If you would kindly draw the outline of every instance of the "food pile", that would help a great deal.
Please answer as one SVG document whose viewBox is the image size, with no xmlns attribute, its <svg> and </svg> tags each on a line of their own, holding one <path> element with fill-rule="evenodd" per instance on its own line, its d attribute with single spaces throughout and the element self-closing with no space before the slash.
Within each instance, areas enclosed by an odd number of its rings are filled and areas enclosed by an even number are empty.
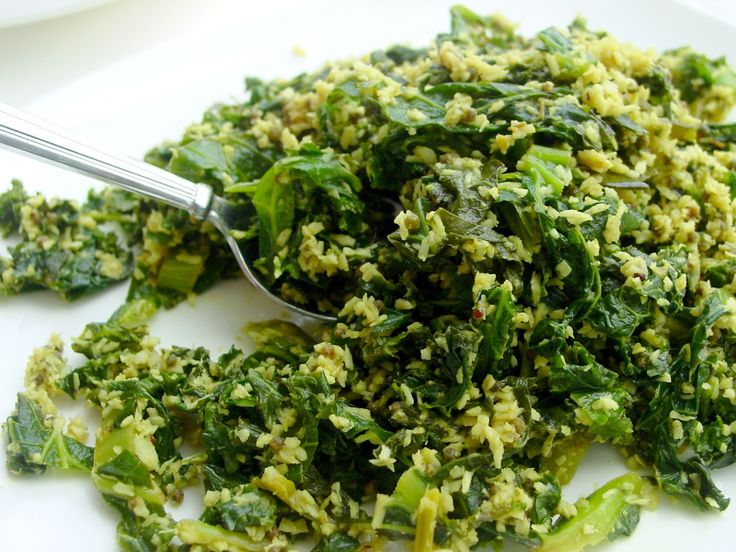
<svg viewBox="0 0 736 552">
<path fill-rule="evenodd" d="M 203 182 L 244 207 L 244 219 L 234 235 L 251 252 L 261 278 L 286 300 L 339 317 L 336 323 L 307 331 L 285 320 L 249 324 L 246 331 L 257 347 L 249 354 L 235 348 L 215 360 L 203 348 L 162 348 L 146 328 L 152 315 L 239 273 L 226 244 L 213 228 L 181 212 L 113 189 L 91 192 L 85 205 L 28 195 L 17 181 L 0 199 L 0 229 L 22 239 L 0 263 L 0 292 L 9 294 L 47 287 L 72 300 L 131 277 L 128 299 L 109 321 L 89 324 L 71 346 L 88 361 L 69 370 L 58 337 L 33 352 L 16 410 L 7 421 L 9 469 L 15 473 L 69 470 L 88 473 L 106 501 L 119 511 L 118 543 L 123 550 L 284 550 L 305 539 L 319 551 L 379 550 L 386 542 L 405 539 L 414 550 L 463 549 L 515 541 L 542 552 L 572 551 L 629 534 L 660 491 L 685 498 L 701 510 L 724 510 L 729 502 L 712 481 L 711 471 L 732 464 L 736 450 L 736 224 L 736 125 L 721 124 L 736 100 L 736 74 L 720 59 L 711 60 L 687 48 L 662 53 L 640 50 L 575 20 L 565 31 L 552 27 L 526 39 L 501 17 L 484 17 L 456 6 L 450 29 L 425 48 L 397 46 L 283 81 L 247 80 L 248 101 L 215 106 L 180 139 L 150 151 L 147 160 L 195 182 Z M 622 451 L 631 470 L 573 505 L 560 498 L 591 442 L 608 442 Z M 89 447 L 85 425 L 58 415 L 53 399 L 63 392 L 100 410 L 102 423 Z M 175 521 L 164 507 L 183 499 L 183 489 L 201 483 L 206 490 L 200 519 Z"/>
</svg>

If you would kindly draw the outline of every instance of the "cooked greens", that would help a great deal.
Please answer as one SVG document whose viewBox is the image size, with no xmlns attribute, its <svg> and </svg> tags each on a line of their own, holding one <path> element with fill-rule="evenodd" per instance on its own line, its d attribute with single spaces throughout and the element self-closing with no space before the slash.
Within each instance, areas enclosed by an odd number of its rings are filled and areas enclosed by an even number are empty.
<svg viewBox="0 0 736 552">
<path fill-rule="evenodd" d="M 88 472 L 104 497 L 121 515 L 117 541 L 123 550 L 283 550 L 310 536 L 317 551 L 350 551 L 406 539 L 417 551 L 501 546 L 509 539 L 540 551 L 572 551 L 631 534 L 644 507 L 655 503 L 655 488 L 684 497 L 702 510 L 724 510 L 729 502 L 712 480 L 712 470 L 733 464 L 736 453 L 736 278 L 736 132 L 723 119 L 736 101 L 736 76 L 723 59 L 711 60 L 686 48 L 655 55 L 589 30 L 581 20 L 524 39 L 502 17 L 485 17 L 456 6 L 450 29 L 425 48 L 394 47 L 285 81 L 247 80 L 248 100 L 214 107 L 179 140 L 149 151 L 148 161 L 215 189 L 243 206 L 244 218 L 235 236 L 253 254 L 261 278 L 289 301 L 337 315 L 337 323 L 308 332 L 284 320 L 248 325 L 253 352 L 233 348 L 216 360 L 205 349 L 161 348 L 146 327 L 152 315 L 238 271 L 216 231 L 181 212 L 110 190 L 91 194 L 86 205 L 27 196 L 18 182 L 0 198 L 0 231 L 24 233 L 4 265 L 0 290 L 8 294 L 46 286 L 72 299 L 133 275 L 128 299 L 108 322 L 89 324 L 71 346 L 87 360 L 75 370 L 65 369 L 58 340 L 37 351 L 29 364 L 28 388 L 7 423 L 10 470 L 39 473 L 47 468 Z M 624 452 L 632 470 L 572 505 L 561 497 L 591 442 L 609 443 Z M 65 427 L 51 400 L 60 391 L 98 407 L 103 420 L 92 449 L 77 422 Z M 173 520 L 165 505 L 182 500 L 184 488 L 204 484 L 204 509 L 199 520 Z"/>
<path fill-rule="evenodd" d="M 113 191 L 105 192 L 101 195 L 91 192 L 87 203 L 81 207 L 71 201 L 54 199 L 49 201 L 39 195 L 28 197 L 20 181 L 13 181 L 11 188 L 0 196 L 0 231 L 4 237 L 17 233 L 21 239 L 19 244 L 11 248 L 9 257 L 0 257 L 0 294 L 7 295 L 42 288 L 54 290 L 67 299 L 73 300 L 128 278 L 132 271 L 132 253 L 121 243 L 113 230 L 104 228 L 105 221 L 114 220 L 122 221 L 126 217 L 125 206 L 114 202 L 120 194 Z"/>
</svg>

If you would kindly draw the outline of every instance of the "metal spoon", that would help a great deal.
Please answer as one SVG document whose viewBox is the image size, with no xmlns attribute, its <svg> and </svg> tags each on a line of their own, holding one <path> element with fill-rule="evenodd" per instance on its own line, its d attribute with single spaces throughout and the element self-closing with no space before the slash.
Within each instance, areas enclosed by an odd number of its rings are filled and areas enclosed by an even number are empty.
<svg viewBox="0 0 736 552">
<path fill-rule="evenodd" d="M 279 305 L 297 313 L 324 321 L 335 321 L 334 317 L 310 311 L 285 301 L 276 295 L 257 278 L 244 253 L 230 232 L 236 222 L 242 219 L 243 208 L 214 194 L 212 189 L 206 184 L 194 183 L 144 162 L 108 153 L 74 136 L 68 131 L 54 126 L 8 106 L 0 104 L 0 146 L 14 150 L 122 188 L 126 190 L 185 210 L 197 219 L 209 221 L 222 233 L 247 279 L 253 286 Z"/>
</svg>

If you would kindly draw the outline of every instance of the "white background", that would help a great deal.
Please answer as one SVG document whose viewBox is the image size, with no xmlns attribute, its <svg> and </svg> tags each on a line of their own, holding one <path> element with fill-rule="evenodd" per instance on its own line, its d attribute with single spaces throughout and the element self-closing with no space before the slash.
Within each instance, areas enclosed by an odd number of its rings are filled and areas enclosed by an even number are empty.
<svg viewBox="0 0 736 552">
<path fill-rule="evenodd" d="M 167 138 L 174 138 L 211 103 L 240 96 L 245 74 L 269 78 L 315 69 L 326 59 L 360 54 L 399 41 L 421 45 L 449 26 L 448 8 L 453 2 L 442 0 L 309 1 L 189 0 L 119 0 L 67 15 L 43 20 L 42 9 L 25 16 L 36 22 L 13 26 L 19 16 L 9 8 L 15 0 L 0 0 L 0 39 L 0 100 L 47 118 L 129 155 L 141 156 L 147 148 Z M 581 11 L 595 28 L 604 28 L 639 45 L 663 48 L 690 43 L 711 55 L 725 54 L 736 63 L 736 7 L 727 1 L 707 0 L 699 3 L 700 13 L 666 0 L 548 2 L 466 1 L 479 12 L 504 12 L 530 34 L 552 24 L 564 25 Z M 0 466 L 0 550 L 114 551 L 115 514 L 102 502 L 87 478 L 74 476 L 12 477 Z M 86 322 L 104 320 L 124 298 L 125 285 L 71 305 L 47 293 L 0 300 L 0 419 L 10 413 L 16 392 L 21 389 L 24 364 L 33 347 L 44 343 L 51 332 L 60 332 L 65 341 L 78 334 Z M 167 344 L 209 346 L 217 355 L 240 340 L 240 327 L 249 320 L 280 315 L 266 301 L 253 295 L 242 282 L 228 282 L 200 298 L 194 306 L 184 305 L 156 317 L 153 330 Z M 732 550 L 736 505 L 724 514 L 700 514 L 686 504 L 675 505 L 666 498 L 657 512 L 645 512 L 634 537 L 603 548 L 609 551 L 661 549 L 675 551 Z M 22 178 L 29 187 L 54 195 L 82 198 L 90 181 L 0 151 L 0 189 L 12 177 Z M 574 484 L 565 491 L 571 501 L 625 470 L 621 459 L 611 451 L 593 447 Z M 736 467 L 719 473 L 716 478 L 728 495 L 736 498 Z M 198 516 L 197 497 L 190 497 L 174 517 Z M 292 50 L 296 44 L 306 51 L 306 57 L 297 57 Z M 56 2 L 60 10 L 84 0 Z M 26 14 L 37 0 L 25 0 Z M 0 461 L 5 463 L 3 446 Z"/>
</svg>

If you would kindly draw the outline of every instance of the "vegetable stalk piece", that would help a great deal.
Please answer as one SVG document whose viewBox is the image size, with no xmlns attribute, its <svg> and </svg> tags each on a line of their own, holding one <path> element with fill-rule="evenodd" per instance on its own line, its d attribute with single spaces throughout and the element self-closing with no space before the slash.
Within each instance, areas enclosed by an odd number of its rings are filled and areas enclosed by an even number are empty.
<svg viewBox="0 0 736 552">
<path fill-rule="evenodd" d="M 278 472 L 274 466 L 268 466 L 261 477 L 254 481 L 256 486 L 270 492 L 285 503 L 298 514 L 313 521 L 323 534 L 329 534 L 335 529 L 335 523 L 317 504 L 313 496 L 307 490 L 298 490 L 293 482 Z"/>
<path fill-rule="evenodd" d="M 589 447 L 590 442 L 590 438 L 585 432 L 579 431 L 555 444 L 551 449 L 549 456 L 542 457 L 542 468 L 551 473 L 557 478 L 563 486 L 571 482 Z"/>
<path fill-rule="evenodd" d="M 95 452 L 95 466 L 93 476 L 95 484 L 102 493 L 125 497 L 139 496 L 149 505 L 163 506 L 166 498 L 152 477 L 150 471 L 159 466 L 155 449 L 148 439 L 136 432 L 132 425 L 116 429 L 109 427 L 102 430 Z"/>
<path fill-rule="evenodd" d="M 414 519 L 421 502 L 427 491 L 429 483 L 416 467 L 412 467 L 403 473 L 399 479 L 392 495 L 378 495 L 372 523 L 373 528 L 385 533 L 394 538 L 410 538 L 414 533 Z M 423 527 L 427 532 L 430 519 L 436 517 L 436 511 L 433 517 L 428 509 L 423 516 Z"/>
<path fill-rule="evenodd" d="M 560 524 L 550 533 L 541 535 L 542 543 L 535 552 L 579 552 L 585 548 L 607 540 L 611 541 L 621 536 L 630 536 L 638 523 L 641 503 L 649 501 L 650 485 L 641 477 L 630 472 L 611 481 L 584 499 L 578 500 L 576 515 Z"/>
<path fill-rule="evenodd" d="M 558 196 L 561 195 L 563 190 L 569 181 L 568 175 L 566 170 L 570 162 L 572 156 L 570 151 L 556 148 L 545 147 L 537 145 L 533 145 L 521 159 L 518 164 L 518 168 L 529 176 L 533 177 L 535 173 L 541 177 L 545 184 L 551 186 L 553 193 Z"/>
<path fill-rule="evenodd" d="M 158 275 L 158 286 L 168 289 L 174 290 L 184 294 L 191 292 L 199 277 L 202 273 L 204 260 L 202 256 L 194 255 L 185 255 L 181 254 L 175 257 L 169 257 L 165 259 L 160 268 Z"/>
<path fill-rule="evenodd" d="M 416 529 L 413 552 L 427 552 L 434 549 L 434 535 L 437 524 L 437 519 L 439 507 L 439 503 L 441 499 L 440 490 L 433 488 L 427 491 L 420 501 L 417 509 L 416 520 Z"/>
<path fill-rule="evenodd" d="M 187 545 L 197 545 L 209 550 L 228 550 L 234 552 L 256 552 L 264 550 L 263 543 L 254 542 L 247 533 L 231 531 L 196 520 L 180 520 L 176 526 L 176 535 Z M 280 548 L 274 546 L 274 551 Z"/>
</svg>

